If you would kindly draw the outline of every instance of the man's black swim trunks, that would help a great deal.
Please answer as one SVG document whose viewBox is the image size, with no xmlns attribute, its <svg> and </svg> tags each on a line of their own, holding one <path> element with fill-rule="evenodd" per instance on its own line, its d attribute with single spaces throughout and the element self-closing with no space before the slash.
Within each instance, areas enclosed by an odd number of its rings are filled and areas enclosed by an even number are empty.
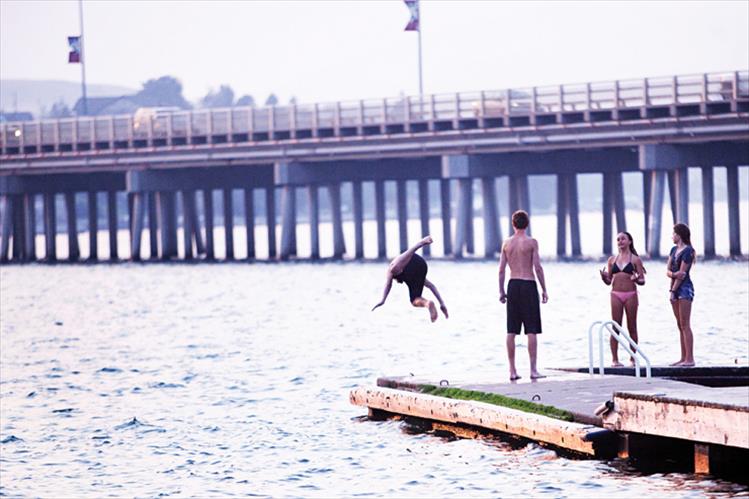
<svg viewBox="0 0 749 499">
<path fill-rule="evenodd" d="M 516 279 L 510 279 L 508 284 L 507 297 L 507 330 L 508 334 L 519 334 L 523 325 L 525 334 L 540 334 L 542 331 L 540 313 L 539 297 L 535 281 Z"/>
<path fill-rule="evenodd" d="M 409 289 L 409 294 L 411 303 L 416 297 L 421 297 L 427 272 L 427 263 L 423 258 L 416 254 L 415 253 L 409 262 L 401 273 L 394 277 L 397 281 L 401 283 L 405 282 Z"/>
</svg>

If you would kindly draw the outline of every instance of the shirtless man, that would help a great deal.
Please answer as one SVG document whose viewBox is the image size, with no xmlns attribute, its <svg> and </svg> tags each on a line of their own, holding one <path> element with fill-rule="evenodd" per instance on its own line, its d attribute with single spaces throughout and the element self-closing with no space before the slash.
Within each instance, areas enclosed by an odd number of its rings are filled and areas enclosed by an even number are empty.
<svg viewBox="0 0 749 499">
<path fill-rule="evenodd" d="M 538 292 L 536 282 L 537 277 L 542 289 L 542 302 L 547 303 L 548 299 L 543 270 L 540 261 L 537 241 L 525 234 L 529 223 L 529 216 L 525 211 L 519 210 L 512 214 L 512 222 L 515 233 L 503 243 L 499 265 L 499 299 L 502 304 L 507 303 L 507 334 L 506 343 L 510 369 L 510 379 L 514 381 L 520 378 L 515 367 L 515 337 L 519 334 L 522 326 L 528 338 L 528 347 L 530 359 L 530 370 L 531 380 L 545 377 L 537 371 L 537 335 L 542 333 Z M 506 295 L 505 291 L 505 268 L 509 264 L 510 270 L 510 278 Z"/>
<path fill-rule="evenodd" d="M 448 310 L 435 285 L 426 278 L 427 270 L 427 265 L 424 259 L 415 253 L 419 249 L 433 242 L 432 237 L 428 235 L 415 245 L 391 261 L 386 272 L 386 282 L 381 301 L 373 307 L 372 311 L 383 305 L 391 289 L 393 279 L 408 286 L 411 304 L 415 307 L 428 308 L 431 322 L 437 321 L 438 313 L 434 302 L 421 296 L 424 287 L 430 289 L 440 304 L 440 309 L 448 319 Z"/>
</svg>

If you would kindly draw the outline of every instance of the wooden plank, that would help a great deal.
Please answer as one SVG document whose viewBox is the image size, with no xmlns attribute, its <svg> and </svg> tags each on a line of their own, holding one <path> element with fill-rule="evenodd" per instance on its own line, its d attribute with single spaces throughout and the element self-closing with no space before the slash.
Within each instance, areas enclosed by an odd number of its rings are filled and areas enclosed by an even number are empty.
<svg viewBox="0 0 749 499">
<path fill-rule="evenodd" d="M 699 474 L 709 474 L 710 472 L 709 445 L 696 443 L 694 446 L 694 473 Z"/>
<path fill-rule="evenodd" d="M 610 429 L 648 434 L 749 449 L 749 410 L 746 387 L 720 388 L 707 388 L 693 387 L 690 391 L 662 393 L 643 392 L 615 393 L 614 398 L 615 409 L 604 417 L 604 426 Z"/>
<path fill-rule="evenodd" d="M 349 400 L 352 404 L 385 411 L 449 423 L 461 423 L 515 435 L 589 455 L 596 455 L 594 441 L 601 428 L 595 426 L 563 421 L 540 415 L 480 402 L 450 399 L 413 392 L 380 387 L 374 388 L 358 388 L 351 391 Z"/>
</svg>

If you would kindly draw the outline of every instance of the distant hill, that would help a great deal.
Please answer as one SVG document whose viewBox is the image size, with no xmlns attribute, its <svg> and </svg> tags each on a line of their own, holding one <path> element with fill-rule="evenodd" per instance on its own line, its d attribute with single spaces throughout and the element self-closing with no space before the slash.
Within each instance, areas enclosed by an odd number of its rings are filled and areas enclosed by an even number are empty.
<svg viewBox="0 0 749 499">
<path fill-rule="evenodd" d="M 49 80 L 20 80 L 0 79 L 0 110 L 10 112 L 18 110 L 31 112 L 35 118 L 48 111 L 56 101 L 62 100 L 71 110 L 81 95 L 81 86 L 80 82 Z M 140 90 L 123 86 L 103 84 L 87 84 L 87 95 L 92 97 L 130 95 Z"/>
</svg>

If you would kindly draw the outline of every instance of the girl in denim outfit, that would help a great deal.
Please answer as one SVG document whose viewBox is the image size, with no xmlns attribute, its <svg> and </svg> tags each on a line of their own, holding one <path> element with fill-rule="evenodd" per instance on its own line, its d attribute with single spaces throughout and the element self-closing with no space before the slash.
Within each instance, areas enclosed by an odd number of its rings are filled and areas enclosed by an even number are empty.
<svg viewBox="0 0 749 499">
<path fill-rule="evenodd" d="M 681 356 L 680 360 L 670 365 L 673 366 L 695 366 L 693 352 L 693 335 L 690 323 L 691 311 L 694 294 L 694 288 L 690 276 L 690 271 L 696 259 L 696 253 L 691 244 L 689 227 L 681 222 L 674 226 L 673 239 L 675 245 L 670 252 L 667 264 L 667 275 L 670 279 L 670 300 L 680 333 Z"/>
</svg>

